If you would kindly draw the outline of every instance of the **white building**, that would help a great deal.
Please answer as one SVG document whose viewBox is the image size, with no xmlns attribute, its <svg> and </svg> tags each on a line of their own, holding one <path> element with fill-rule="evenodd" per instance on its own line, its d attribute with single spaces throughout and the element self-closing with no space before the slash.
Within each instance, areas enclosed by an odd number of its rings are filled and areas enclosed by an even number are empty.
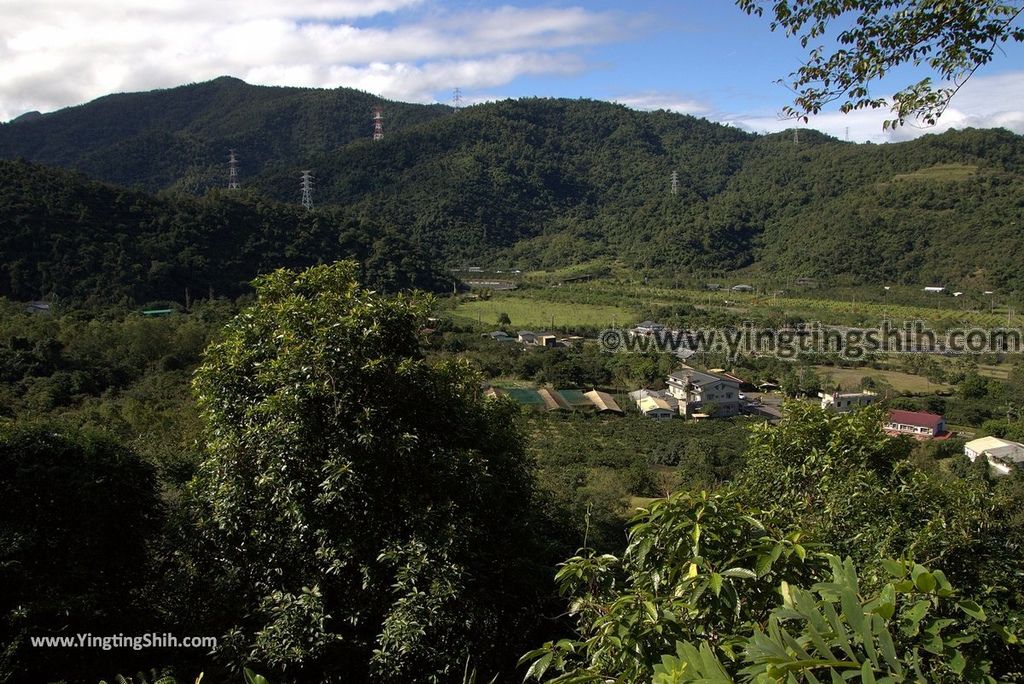
<svg viewBox="0 0 1024 684">
<path fill-rule="evenodd" d="M 667 392 L 643 389 L 630 392 L 629 396 L 635 403 L 639 411 L 646 417 L 658 420 L 667 420 L 679 414 L 679 401 Z"/>
<path fill-rule="evenodd" d="M 845 413 L 870 405 L 878 400 L 878 395 L 869 391 L 865 391 L 857 393 L 845 393 L 839 392 L 829 393 L 823 392 L 819 393 L 821 400 L 821 408 L 824 410 L 829 410 L 840 413 Z"/>
<path fill-rule="evenodd" d="M 666 326 L 662 324 L 649 320 L 646 320 L 636 325 L 631 331 L 634 335 L 647 335 L 645 336 L 655 335 L 666 331 Z"/>
<path fill-rule="evenodd" d="M 740 414 L 739 381 L 730 377 L 699 371 L 684 365 L 680 370 L 673 373 L 667 378 L 668 392 L 679 401 L 680 413 L 685 416 L 708 413 L 703 408 L 714 406 L 712 417 L 728 417 Z"/>
<path fill-rule="evenodd" d="M 1003 475 L 1009 475 L 1013 468 L 1018 467 L 1024 462 L 1024 445 L 1014 442 L 995 437 L 984 437 L 967 442 L 964 447 L 964 454 L 973 462 L 980 456 L 985 456 L 994 474 Z"/>
<path fill-rule="evenodd" d="M 945 423 L 943 416 L 930 413 L 891 409 L 882 429 L 891 435 L 908 435 L 918 439 L 933 439 L 941 436 L 946 432 Z"/>
</svg>

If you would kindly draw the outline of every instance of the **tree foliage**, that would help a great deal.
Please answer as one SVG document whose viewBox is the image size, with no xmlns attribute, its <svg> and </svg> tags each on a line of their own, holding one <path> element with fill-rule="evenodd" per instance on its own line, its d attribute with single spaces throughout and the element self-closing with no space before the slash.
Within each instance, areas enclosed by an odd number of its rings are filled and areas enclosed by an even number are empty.
<svg viewBox="0 0 1024 684">
<path fill-rule="evenodd" d="M 813 0 L 788 0 L 770 5 L 771 28 L 799 38 L 802 47 L 809 49 L 807 60 L 791 76 L 788 85 L 795 94 L 794 105 L 785 107 L 786 114 L 806 120 L 832 102 L 840 101 L 840 112 L 891 106 L 895 119 L 885 122 L 885 127 L 900 125 L 912 117 L 931 125 L 937 121 L 954 95 L 977 70 L 995 59 L 1003 43 L 1024 41 L 1024 29 L 1017 23 L 1024 7 L 1020 1 L 982 0 L 953 0 L 942 2 L 931 0 L 858 0 L 851 2 L 821 2 Z M 871 85 L 904 64 L 926 67 L 940 79 L 937 84 L 930 76 L 902 88 L 889 99 L 871 93 Z M 767 5 L 761 0 L 737 0 L 737 5 L 747 13 L 763 16 Z M 833 47 L 826 47 L 823 41 L 834 41 Z"/>
<path fill-rule="evenodd" d="M 882 435 L 877 408 L 839 415 L 793 403 L 778 426 L 755 427 L 750 437 L 746 470 L 736 482 L 710 494 L 678 493 L 652 504 L 633 521 L 624 558 L 586 553 L 567 560 L 558 575 L 577 623 L 575 636 L 549 642 L 524 656 L 528 678 L 561 682 L 712 682 L 921 681 L 999 681 L 1019 677 L 1024 661 L 1019 643 L 1024 593 L 1016 567 L 1021 556 L 1022 530 L 1012 512 L 1018 487 L 990 489 L 983 479 L 917 469 L 908 459 L 910 443 Z"/>
<path fill-rule="evenodd" d="M 0 679 L 7 681 L 53 681 L 101 674 L 108 653 L 88 649 L 32 648 L 29 638 L 88 634 L 134 634 L 155 631 L 145 592 L 152 573 L 151 543 L 160 529 L 163 514 L 154 469 L 117 442 L 91 432 L 66 431 L 54 425 L 0 424 L 0 605 Z"/>
<path fill-rule="evenodd" d="M 994 632 L 1011 648 L 1017 647 L 1019 639 L 991 620 L 973 600 L 960 598 L 943 573 L 911 562 L 886 560 L 889 580 L 876 594 L 864 596 L 853 562 L 830 556 L 832 580 L 818 583 L 810 589 L 781 584 L 782 604 L 772 611 L 764 628 L 755 626 L 742 650 L 735 679 L 708 645 L 696 646 L 688 642 L 677 643 L 675 655 L 665 655 L 657 666 L 651 684 L 759 682 L 807 681 L 914 682 L 997 682 L 991 673 L 992 665 L 979 645 L 983 633 Z"/>
<path fill-rule="evenodd" d="M 798 146 L 785 134 L 759 136 L 692 117 L 665 112 L 638 112 L 612 103 L 534 98 L 469 107 L 451 116 L 430 117 L 373 141 L 326 144 L 313 135 L 298 167 L 283 158 L 252 170 L 241 191 L 228 193 L 215 184 L 188 189 L 156 174 L 149 163 L 136 167 L 131 178 L 89 169 L 102 180 L 165 190 L 159 198 L 100 187 L 35 167 L 0 164 L 0 253 L 8 271 L 0 279 L 0 291 L 23 299 L 83 292 L 182 300 L 186 286 L 197 292 L 240 293 L 254 275 L 279 267 L 298 268 L 339 258 L 357 258 L 367 265 L 364 283 L 391 291 L 402 284 L 451 291 L 434 269 L 490 263 L 500 268 L 548 269 L 602 260 L 675 280 L 681 275 L 729 271 L 756 263 L 786 279 L 801 276 L 892 283 L 967 281 L 987 288 L 1018 289 L 1015 253 L 1023 249 L 1020 232 L 1024 155 L 1019 136 L 1002 130 L 950 132 L 897 145 L 850 145 L 817 133 L 802 135 Z M 0 157 L 24 154 L 34 160 L 80 168 L 74 160 L 35 155 L 11 142 L 21 126 L 39 126 L 48 139 L 59 139 L 110 117 L 109 107 L 129 111 L 150 94 L 139 94 L 5 127 L 16 132 L 0 138 Z M 299 210 L 296 168 L 315 169 L 317 212 Z M 109 141 L 87 155 L 117 169 L 125 149 Z M 194 133 L 211 146 L 238 147 L 213 127 Z M 264 124 L 264 135 L 272 139 L 278 125 L 295 124 L 293 112 Z M 670 194 L 667 182 L 674 170 L 680 175 L 679 193 Z M 315 98 L 302 90 L 288 96 Z"/>
<path fill-rule="evenodd" d="M 426 321 L 428 302 L 422 296 L 383 296 L 358 287 L 355 263 L 342 262 L 301 272 L 277 271 L 256 281 L 258 301 L 230 323 L 222 340 L 211 347 L 194 385 L 209 437 L 208 455 L 195 484 L 201 528 L 246 611 L 225 639 L 224 655 L 237 662 L 257 662 L 300 678 L 315 676 L 318 681 L 449 681 L 470 653 L 496 669 L 534 625 L 530 612 L 536 594 L 543 591 L 545 572 L 526 527 L 532 515 L 532 466 L 523 449 L 513 404 L 481 400 L 478 377 L 462 362 L 427 363 L 422 357 L 417 331 Z"/>
<path fill-rule="evenodd" d="M 185 303 L 214 295 L 234 298 L 250 291 L 249 282 L 258 274 L 282 267 L 300 268 L 341 258 L 356 258 L 362 265 L 361 275 L 368 285 L 394 292 L 400 289 L 451 290 L 451 281 L 433 269 L 420 249 L 378 222 L 358 221 L 329 210 L 309 213 L 296 206 L 265 201 L 249 193 L 215 193 L 202 199 L 178 195 L 162 198 L 91 181 L 80 175 L 45 169 L 22 162 L 0 162 L 0 295 L 23 301 L 46 298 L 56 303 L 131 304 L 164 300 Z"/>
<path fill-rule="evenodd" d="M 727 653 L 738 645 L 732 636 L 749 623 L 764 620 L 776 602 L 776 587 L 781 580 L 797 583 L 814 579 L 818 565 L 801 543 L 800 531 L 777 528 L 762 521 L 757 510 L 744 506 L 732 493 L 678 493 L 652 504 L 631 521 L 628 546 L 622 558 L 588 552 L 565 561 L 557 576 L 562 592 L 570 599 L 570 614 L 576 618 L 579 638 L 550 642 L 522 658 L 532 662 L 526 676 L 541 679 L 549 669 L 563 673 L 550 680 L 556 682 L 612 681 L 633 682 L 648 680 L 660 655 L 671 651 L 676 641 L 689 638 L 706 640 Z"/>
</svg>

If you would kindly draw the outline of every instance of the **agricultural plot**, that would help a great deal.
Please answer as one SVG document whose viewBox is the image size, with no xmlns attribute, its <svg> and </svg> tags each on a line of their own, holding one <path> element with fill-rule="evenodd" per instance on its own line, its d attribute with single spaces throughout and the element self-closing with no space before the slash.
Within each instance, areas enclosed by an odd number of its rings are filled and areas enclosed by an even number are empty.
<svg viewBox="0 0 1024 684">
<path fill-rule="evenodd" d="M 517 300 L 565 304 L 570 306 L 601 307 L 634 310 L 656 306 L 690 305 L 711 311 L 722 311 L 741 318 L 748 317 L 752 320 L 772 319 L 781 316 L 832 325 L 877 326 L 884 320 L 900 323 L 920 320 L 940 331 L 962 326 L 1002 327 L 1007 324 L 1007 315 L 997 312 L 964 309 L 954 306 L 953 298 L 937 299 L 936 306 L 916 306 L 877 302 L 748 293 L 660 287 L 603 280 L 597 280 L 564 286 L 521 290 L 515 294 Z M 1010 321 L 1019 326 L 1022 321 Z"/>
<path fill-rule="evenodd" d="M 484 326 L 495 326 L 501 313 L 506 313 L 515 329 L 534 329 L 588 327 L 598 328 L 628 325 L 636 322 L 636 317 L 626 308 L 611 305 L 561 302 L 516 295 L 512 296 L 495 295 L 491 299 L 467 301 L 459 304 L 453 312 L 453 316 L 464 321 L 472 321 Z"/>
<path fill-rule="evenodd" d="M 859 389 L 862 378 L 867 377 L 882 381 L 896 391 L 903 393 L 932 393 L 951 389 L 950 385 L 930 383 L 926 377 L 893 370 L 879 370 L 871 368 L 842 368 L 830 366 L 814 366 L 815 371 L 823 378 L 830 375 L 834 382 L 839 383 L 843 390 L 850 391 Z"/>
</svg>

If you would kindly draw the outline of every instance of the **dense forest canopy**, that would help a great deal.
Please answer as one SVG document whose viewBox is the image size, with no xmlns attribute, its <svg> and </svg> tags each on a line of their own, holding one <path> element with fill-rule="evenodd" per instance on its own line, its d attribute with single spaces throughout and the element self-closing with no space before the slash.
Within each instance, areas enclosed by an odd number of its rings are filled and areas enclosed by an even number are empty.
<svg viewBox="0 0 1024 684">
<path fill-rule="evenodd" d="M 394 131 L 444 115 L 451 109 L 443 105 L 427 106 L 390 102 L 365 92 L 344 88 L 325 90 L 302 88 L 251 86 L 236 78 L 222 77 L 212 81 L 150 92 L 108 95 L 84 105 L 44 115 L 20 117 L 0 128 L 0 149 L 4 158 L 24 157 L 49 165 L 70 167 L 100 179 L 153 191 L 176 186 L 195 193 L 222 186 L 229 148 L 237 148 L 244 176 L 258 175 L 266 164 L 284 162 L 300 165 L 311 154 L 333 150 L 371 134 L 371 109 L 378 105 L 388 108 L 387 130 Z"/>
<path fill-rule="evenodd" d="M 419 249 L 393 230 L 330 210 L 308 213 L 300 207 L 263 200 L 251 192 L 213 192 L 202 198 L 176 196 L 162 198 L 93 181 L 78 174 L 45 169 L 24 162 L 0 162 L 0 295 L 22 301 L 43 298 L 101 303 L 164 300 L 179 302 L 215 296 L 236 297 L 250 290 L 248 284 L 256 275 L 284 266 L 301 267 L 353 257 L 363 263 L 365 282 L 388 292 L 413 287 L 426 290 L 450 290 L 452 284 L 431 267 Z"/>
<path fill-rule="evenodd" d="M 352 91 L 264 88 L 220 78 L 214 82 L 149 93 L 112 96 L 78 107 L 0 126 L 0 156 L 70 167 L 105 181 L 142 189 L 132 194 L 24 164 L 5 164 L 0 210 L 5 226 L 2 254 L 11 265 L 2 294 L 29 298 L 64 291 L 99 293 L 95 280 L 129 267 L 143 270 L 124 280 L 162 279 L 177 291 L 186 282 L 176 269 L 201 274 L 193 283 L 236 290 L 239 283 L 273 267 L 310 265 L 311 254 L 364 258 L 379 239 L 397 240 L 439 267 L 475 264 L 537 269 L 609 259 L 644 272 L 687 276 L 742 269 L 790 277 L 840 277 L 849 282 L 941 283 L 1014 290 L 1024 211 L 1023 138 L 1004 130 L 963 130 L 890 145 L 852 145 L 818 133 L 755 135 L 697 118 L 665 112 L 640 112 L 607 102 L 539 98 L 497 102 L 461 109 L 385 103 L 385 139 L 371 141 L 373 97 Z M 73 243 L 86 260 L 72 269 L 52 266 L 62 258 L 39 239 L 43 235 Z M 315 173 L 315 214 L 298 213 L 298 172 L 307 168 Z M 226 196 L 228 149 L 238 150 L 242 189 Z M 130 295 L 171 297 L 162 284 Z M 672 171 L 679 173 L 678 193 L 671 192 Z"/>
</svg>

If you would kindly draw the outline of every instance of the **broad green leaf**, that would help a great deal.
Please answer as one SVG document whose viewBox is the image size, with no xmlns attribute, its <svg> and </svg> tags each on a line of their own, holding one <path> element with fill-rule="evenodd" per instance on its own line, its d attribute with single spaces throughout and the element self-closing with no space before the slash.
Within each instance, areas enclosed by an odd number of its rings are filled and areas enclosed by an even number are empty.
<svg viewBox="0 0 1024 684">
<path fill-rule="evenodd" d="M 966 667 L 967 663 L 962 653 L 958 650 L 954 650 L 952 656 L 948 662 L 949 667 L 958 675 L 961 675 Z"/>
<path fill-rule="evenodd" d="M 884 569 L 893 577 L 897 579 L 901 579 L 906 576 L 906 567 L 902 562 L 891 559 L 882 559 L 881 563 L 882 563 Z"/>
<path fill-rule="evenodd" d="M 755 579 L 758 575 L 751 570 L 745 568 L 735 567 L 723 571 L 721 574 L 724 577 L 750 579 Z"/>
<path fill-rule="evenodd" d="M 982 607 L 972 600 L 963 600 L 958 603 L 958 607 L 966 614 L 978 620 L 983 621 L 987 620 L 987 617 Z"/>
<path fill-rule="evenodd" d="M 533 678 L 534 679 L 540 680 L 551 664 L 554 654 L 553 652 L 549 652 L 534 662 L 530 667 L 525 675 L 525 679 Z"/>
<path fill-rule="evenodd" d="M 924 572 L 917 575 L 914 579 L 915 586 L 923 593 L 929 593 L 933 591 L 937 584 L 935 577 L 929 572 Z"/>
</svg>

